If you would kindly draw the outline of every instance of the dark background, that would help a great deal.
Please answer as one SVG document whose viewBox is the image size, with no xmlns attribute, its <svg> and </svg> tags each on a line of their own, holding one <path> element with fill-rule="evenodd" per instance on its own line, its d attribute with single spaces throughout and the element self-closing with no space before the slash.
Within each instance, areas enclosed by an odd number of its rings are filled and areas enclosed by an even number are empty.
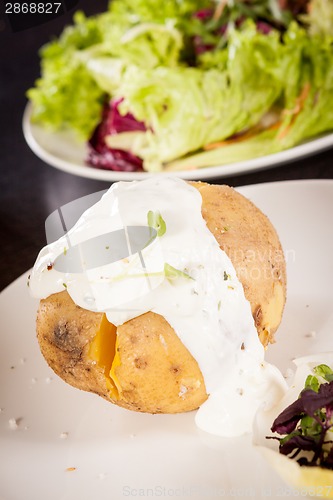
<svg viewBox="0 0 333 500">
<path fill-rule="evenodd" d="M 73 12 L 78 8 L 83 10 L 88 15 L 106 10 L 108 0 L 79 0 L 76 7 L 62 16 L 39 26 L 13 33 L 0 19 L 0 162 L 1 169 L 0 186 L 0 219 L 1 223 L 0 236 L 1 253 L 0 268 L 0 289 L 5 287 L 33 265 L 39 249 L 45 244 L 44 222 L 48 215 L 63 204 L 85 195 L 107 188 L 109 183 L 82 178 L 65 173 L 47 165 L 33 154 L 25 143 L 22 131 L 22 116 L 27 101 L 25 95 L 26 90 L 33 85 L 35 80 L 39 75 L 39 64 L 38 49 L 52 37 L 60 34 L 63 27 L 71 22 Z M 214 180 L 219 183 L 227 183 L 233 186 L 293 179 L 333 178 L 333 148 L 311 157 L 258 172 Z"/>
</svg>

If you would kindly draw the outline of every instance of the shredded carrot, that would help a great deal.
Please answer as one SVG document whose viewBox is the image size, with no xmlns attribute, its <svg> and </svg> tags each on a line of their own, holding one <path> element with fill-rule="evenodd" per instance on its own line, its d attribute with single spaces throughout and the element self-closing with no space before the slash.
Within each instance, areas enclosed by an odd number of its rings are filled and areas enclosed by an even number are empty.
<svg viewBox="0 0 333 500">
<path fill-rule="evenodd" d="M 311 87 L 309 83 L 306 83 L 303 88 L 301 94 L 297 97 L 296 102 L 295 108 L 291 110 L 287 110 L 287 109 L 283 111 L 283 114 L 288 115 L 296 115 L 303 109 L 304 103 L 309 93 Z"/>
<path fill-rule="evenodd" d="M 227 3 L 227 0 L 220 0 L 217 5 L 213 15 L 213 19 L 216 20 L 220 18 Z"/>
<path fill-rule="evenodd" d="M 204 150 L 210 150 L 225 146 L 227 146 L 231 144 L 241 142 L 254 136 L 258 134 L 258 128 L 253 128 L 244 133 L 229 139 L 208 144 L 204 146 L 203 147 Z"/>
<path fill-rule="evenodd" d="M 229 141 L 221 141 L 219 142 L 211 143 L 204 146 L 203 147 L 204 150 L 209 150 L 216 149 L 216 148 L 228 145 L 231 142 Z"/>
<path fill-rule="evenodd" d="M 291 124 L 290 124 L 285 127 L 285 128 L 281 130 L 277 137 L 278 140 L 279 138 L 279 140 L 284 138 L 289 132 L 291 128 Z"/>
<path fill-rule="evenodd" d="M 277 122 L 273 124 L 269 127 L 268 126 L 267 130 L 277 130 L 281 125 L 281 121 L 277 121 Z"/>
<path fill-rule="evenodd" d="M 283 129 L 281 131 L 278 135 L 277 139 L 283 139 L 289 132 L 296 119 L 297 115 L 301 112 L 304 106 L 304 104 L 309 94 L 311 87 L 309 82 L 307 82 L 304 86 L 299 96 L 297 97 L 295 107 L 291 110 L 284 110 L 282 114 L 285 115 L 291 115 L 292 117 L 290 123 Z"/>
<path fill-rule="evenodd" d="M 256 136 L 261 132 L 265 130 L 267 131 L 272 130 L 278 129 L 282 123 L 279 121 L 270 126 L 265 128 L 258 126 L 253 127 L 246 132 L 229 139 L 208 144 L 202 147 L 205 150 L 210 150 L 215 149 L 226 146 L 236 143 L 242 142 Z"/>
</svg>

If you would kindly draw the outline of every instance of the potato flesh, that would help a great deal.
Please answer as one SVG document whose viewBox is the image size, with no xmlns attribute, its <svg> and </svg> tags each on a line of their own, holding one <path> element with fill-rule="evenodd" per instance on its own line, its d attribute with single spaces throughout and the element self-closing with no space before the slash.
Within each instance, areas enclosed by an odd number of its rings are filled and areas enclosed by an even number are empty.
<svg viewBox="0 0 333 500">
<path fill-rule="evenodd" d="M 88 356 L 100 366 L 104 371 L 106 384 L 109 390 L 111 399 L 117 400 L 119 397 L 119 393 L 116 381 L 112 375 L 111 371 L 115 358 L 116 349 L 117 331 L 116 327 L 108 321 L 106 315 L 104 314 L 99 328 L 95 336 L 90 345 Z"/>
</svg>

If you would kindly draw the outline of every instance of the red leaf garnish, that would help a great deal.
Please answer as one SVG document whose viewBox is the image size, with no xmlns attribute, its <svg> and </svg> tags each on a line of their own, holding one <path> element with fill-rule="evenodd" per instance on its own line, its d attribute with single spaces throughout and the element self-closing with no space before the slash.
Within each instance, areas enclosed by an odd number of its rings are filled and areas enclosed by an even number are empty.
<svg viewBox="0 0 333 500">
<path fill-rule="evenodd" d="M 143 160 L 129 151 L 109 148 L 104 140 L 106 136 L 129 131 L 142 131 L 146 130 L 145 125 L 134 118 L 132 114 L 128 113 L 122 116 L 119 111 L 119 105 L 123 99 L 117 99 L 105 104 L 100 124 L 96 128 L 88 144 L 89 150 L 87 161 L 89 165 L 98 168 L 119 171 L 142 171 Z"/>
</svg>

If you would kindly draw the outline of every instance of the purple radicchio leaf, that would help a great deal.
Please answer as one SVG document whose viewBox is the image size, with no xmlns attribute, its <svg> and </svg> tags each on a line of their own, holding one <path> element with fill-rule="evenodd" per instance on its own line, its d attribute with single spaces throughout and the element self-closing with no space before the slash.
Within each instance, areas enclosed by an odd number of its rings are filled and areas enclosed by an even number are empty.
<svg viewBox="0 0 333 500">
<path fill-rule="evenodd" d="M 326 457 L 326 458 L 322 466 L 326 468 L 331 469 L 333 470 L 333 442 L 332 444 L 331 442 L 332 446 Z"/>
<path fill-rule="evenodd" d="M 313 416 L 317 410 L 326 407 L 332 412 L 333 404 L 333 381 L 321 384 L 317 393 L 314 391 L 307 389 L 303 390 L 301 394 L 301 399 L 303 400 L 303 404 L 304 410 L 308 415 Z"/>
<path fill-rule="evenodd" d="M 118 133 L 132 131 L 145 131 L 146 127 L 143 123 L 136 120 L 133 115 L 129 113 L 121 115 L 119 111 L 119 106 L 123 99 L 117 99 L 105 104 L 100 124 L 96 128 L 88 144 L 89 151 L 87 161 L 89 165 L 97 168 L 121 171 L 142 171 L 142 159 L 133 154 L 129 151 L 109 148 L 105 142 L 105 137 L 109 135 L 113 135 Z"/>
<path fill-rule="evenodd" d="M 131 113 L 127 113 L 124 115 L 120 114 L 119 107 L 123 99 L 119 98 L 111 101 L 108 106 L 109 110 L 107 110 L 107 121 L 106 125 L 108 134 L 117 134 L 122 132 L 133 131 L 145 131 L 146 129 L 145 124 L 137 120 Z"/>
<path fill-rule="evenodd" d="M 306 414 L 313 417 L 316 411 L 326 406 L 331 415 L 333 408 L 333 382 L 328 382 L 330 383 L 321 384 L 318 393 L 310 389 L 304 389 L 297 400 L 286 408 L 275 420 L 272 425 L 271 430 L 280 434 L 288 434 L 294 430 L 300 418 Z"/>
<path fill-rule="evenodd" d="M 209 8 L 205 8 L 207 9 L 201 9 L 198 11 L 194 13 L 193 17 L 194 17 L 200 20 L 205 21 L 211 19 L 212 15 L 213 17 L 214 10 Z"/>
<path fill-rule="evenodd" d="M 271 428 L 272 432 L 276 432 L 281 435 L 291 433 L 296 427 L 298 422 L 303 415 L 304 411 L 303 402 L 301 398 L 295 401 L 279 414 L 277 418 L 275 419 Z"/>
<path fill-rule="evenodd" d="M 317 442 L 312 437 L 299 435 L 294 435 L 284 442 L 280 443 L 279 450 L 281 454 L 288 455 L 294 451 L 294 450 L 298 450 L 315 451 L 317 446 Z"/>
</svg>

